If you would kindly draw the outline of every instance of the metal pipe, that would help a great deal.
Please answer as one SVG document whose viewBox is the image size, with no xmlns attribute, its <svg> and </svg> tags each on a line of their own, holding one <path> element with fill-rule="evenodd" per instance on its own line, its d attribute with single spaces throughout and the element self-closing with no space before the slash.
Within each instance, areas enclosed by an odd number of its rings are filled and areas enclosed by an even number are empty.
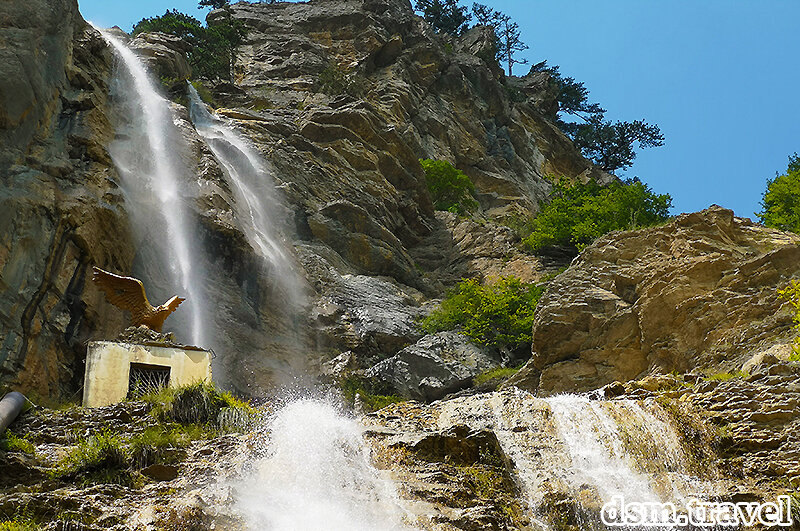
<svg viewBox="0 0 800 531">
<path fill-rule="evenodd" d="M 0 436 L 5 430 L 17 417 L 26 407 L 28 401 L 24 395 L 18 392 L 11 392 L 6 394 L 0 402 Z"/>
</svg>

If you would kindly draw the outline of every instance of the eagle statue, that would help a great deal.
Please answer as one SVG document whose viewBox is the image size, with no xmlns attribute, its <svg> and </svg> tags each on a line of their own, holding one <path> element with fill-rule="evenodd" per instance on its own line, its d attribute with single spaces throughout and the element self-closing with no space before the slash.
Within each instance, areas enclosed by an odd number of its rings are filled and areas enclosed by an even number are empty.
<svg viewBox="0 0 800 531">
<path fill-rule="evenodd" d="M 175 296 L 162 305 L 155 307 L 150 304 L 146 296 L 144 287 L 142 282 L 135 278 L 116 275 L 93 266 L 93 275 L 92 279 L 105 294 L 107 301 L 121 309 L 129 311 L 131 315 L 131 325 L 137 327 L 143 325 L 157 332 L 161 332 L 164 322 L 169 315 L 186 299 Z"/>
</svg>

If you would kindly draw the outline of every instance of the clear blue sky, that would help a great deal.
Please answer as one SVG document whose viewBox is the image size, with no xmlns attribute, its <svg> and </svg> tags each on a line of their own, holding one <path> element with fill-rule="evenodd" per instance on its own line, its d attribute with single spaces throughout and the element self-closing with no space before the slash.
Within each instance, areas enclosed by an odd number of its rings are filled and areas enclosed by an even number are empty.
<svg viewBox="0 0 800 531">
<path fill-rule="evenodd" d="M 672 194 L 676 213 L 699 210 L 713 203 L 734 209 L 739 216 L 752 217 L 757 210 L 767 179 L 786 169 L 789 154 L 800 151 L 800 76 L 797 22 L 800 18 L 799 0 L 569 0 L 485 0 L 488 5 L 505 12 L 518 22 L 529 50 L 521 55 L 535 62 L 546 59 L 551 64 L 560 65 L 563 73 L 585 83 L 591 98 L 608 110 L 607 118 L 626 120 L 642 119 L 659 125 L 666 138 L 665 146 L 642 151 L 625 176 L 638 176 L 658 192 Z M 198 10 L 196 0 L 113 2 L 106 0 L 78 0 L 84 17 L 102 26 L 118 25 L 126 31 L 142 17 L 157 15 L 172 7 L 202 19 L 206 10 Z M 523 64 L 514 72 L 520 76 L 528 70 Z"/>
</svg>

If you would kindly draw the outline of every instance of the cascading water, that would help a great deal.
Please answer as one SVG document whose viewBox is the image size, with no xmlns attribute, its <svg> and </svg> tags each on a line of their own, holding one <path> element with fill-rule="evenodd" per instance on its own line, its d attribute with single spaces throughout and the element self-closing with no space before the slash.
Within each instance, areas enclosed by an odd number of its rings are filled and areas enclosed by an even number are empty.
<svg viewBox="0 0 800 531">
<path fill-rule="evenodd" d="M 698 478 L 680 443 L 680 439 L 655 403 L 626 400 L 600 401 L 581 395 L 564 395 L 541 399 L 519 390 L 510 389 L 499 393 L 449 401 L 442 404 L 439 425 L 465 423 L 476 429 L 490 429 L 495 433 L 504 452 L 515 465 L 514 472 L 532 510 L 531 519 L 539 529 L 550 529 L 547 522 L 556 510 L 558 518 L 564 518 L 565 505 L 552 509 L 551 500 L 570 499 L 574 501 L 575 518 L 580 529 L 607 529 L 598 518 L 600 506 L 621 497 L 627 503 L 654 503 L 671 502 L 681 508 L 690 498 L 709 499 L 713 497 L 712 483 Z"/>
<path fill-rule="evenodd" d="M 106 31 L 97 29 L 114 49 L 118 58 L 112 85 L 112 95 L 121 120 L 117 127 L 117 138 L 108 148 L 119 174 L 128 212 L 138 235 L 144 241 L 140 246 L 144 255 L 157 257 L 143 267 L 151 269 L 165 269 L 172 281 L 169 286 L 163 286 L 163 270 L 147 276 L 148 290 L 153 289 L 164 297 L 177 294 L 188 299 L 183 304 L 188 310 L 191 341 L 202 346 L 206 339 L 203 334 L 204 297 L 199 287 L 203 285 L 202 275 L 198 271 L 200 262 L 192 248 L 193 235 L 188 218 L 189 211 L 185 195 L 192 185 L 182 177 L 192 174 L 182 167 L 176 154 L 182 151 L 181 141 L 175 127 L 168 101 L 160 95 L 141 60 L 118 39 Z M 182 312 L 177 312 L 172 322 L 180 322 Z"/>
<path fill-rule="evenodd" d="M 298 278 L 285 244 L 279 234 L 280 221 L 275 214 L 280 208 L 275 187 L 262 159 L 242 137 L 218 117 L 210 113 L 192 85 L 188 84 L 190 115 L 197 131 L 205 141 L 222 167 L 228 182 L 235 195 L 234 211 L 240 226 L 250 244 L 261 258 L 265 260 L 266 271 L 270 274 L 272 285 L 284 291 L 286 296 L 284 303 L 288 310 L 293 310 L 298 304 L 300 293 Z"/>
<path fill-rule="evenodd" d="M 253 472 L 239 487 L 238 510 L 252 530 L 296 531 L 328 530 L 333 531 L 387 531 L 407 529 L 403 522 L 404 515 L 392 482 L 383 478 L 371 464 L 369 453 L 362 439 L 362 428 L 355 419 L 345 416 L 329 403 L 314 399 L 301 399 L 293 402 L 282 408 L 268 424 L 265 431 L 266 456 L 255 463 Z"/>
</svg>

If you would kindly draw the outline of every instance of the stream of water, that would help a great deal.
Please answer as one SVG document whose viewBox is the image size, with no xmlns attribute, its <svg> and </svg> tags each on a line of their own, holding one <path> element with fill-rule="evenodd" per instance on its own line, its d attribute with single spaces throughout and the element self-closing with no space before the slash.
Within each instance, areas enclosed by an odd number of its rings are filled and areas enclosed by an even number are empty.
<svg viewBox="0 0 800 531">
<path fill-rule="evenodd" d="M 115 51 L 117 59 L 111 93 L 117 111 L 120 117 L 114 142 L 108 148 L 120 176 L 126 209 L 132 221 L 137 234 L 146 244 L 138 246 L 157 258 L 149 261 L 161 270 L 145 279 L 154 303 L 158 304 L 151 291 L 159 291 L 164 298 L 175 294 L 187 298 L 183 305 L 188 306 L 190 338 L 195 345 L 204 345 L 204 297 L 201 288 L 204 284 L 197 254 L 191 243 L 196 240 L 190 221 L 186 194 L 192 190 L 192 180 L 185 178 L 192 174 L 181 164 L 180 153 L 185 149 L 173 120 L 169 103 L 158 91 L 142 60 L 118 39 L 106 31 L 98 29 Z M 170 322 L 174 329 L 184 313 L 180 311 Z M 171 281 L 167 287 L 159 273 L 167 271 Z"/>
</svg>

